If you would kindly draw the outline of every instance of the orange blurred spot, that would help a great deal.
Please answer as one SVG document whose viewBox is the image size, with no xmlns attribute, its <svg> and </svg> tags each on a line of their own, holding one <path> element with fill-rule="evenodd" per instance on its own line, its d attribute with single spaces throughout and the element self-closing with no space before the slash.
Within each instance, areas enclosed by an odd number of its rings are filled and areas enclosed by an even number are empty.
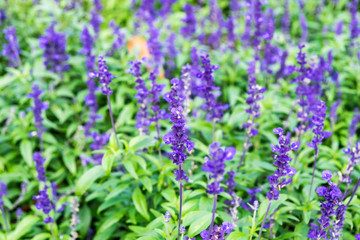
<svg viewBox="0 0 360 240">
<path fill-rule="evenodd" d="M 127 48 L 128 52 L 136 54 L 141 60 L 143 57 L 150 58 L 151 56 L 147 43 L 146 39 L 142 37 L 138 36 L 133 36 L 127 43 Z M 159 78 L 165 78 L 163 69 L 160 69 Z M 149 69 L 147 70 L 151 70 L 153 69 Z"/>
</svg>

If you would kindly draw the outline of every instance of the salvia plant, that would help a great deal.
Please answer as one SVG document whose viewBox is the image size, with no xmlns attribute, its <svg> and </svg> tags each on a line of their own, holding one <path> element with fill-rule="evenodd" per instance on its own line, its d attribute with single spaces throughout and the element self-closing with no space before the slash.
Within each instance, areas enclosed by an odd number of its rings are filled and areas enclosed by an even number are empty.
<svg viewBox="0 0 360 240">
<path fill-rule="evenodd" d="M 149 240 L 230 240 L 275 239 L 360 240 L 360 184 L 359 93 L 360 79 L 359 0 L 340 1 L 282 0 L 211 0 L 207 1 L 141 0 L 110 1 L 102 0 L 37 0 L 17 1 L 0 1 L 0 178 L 0 240 L 40 239 Z"/>
</svg>

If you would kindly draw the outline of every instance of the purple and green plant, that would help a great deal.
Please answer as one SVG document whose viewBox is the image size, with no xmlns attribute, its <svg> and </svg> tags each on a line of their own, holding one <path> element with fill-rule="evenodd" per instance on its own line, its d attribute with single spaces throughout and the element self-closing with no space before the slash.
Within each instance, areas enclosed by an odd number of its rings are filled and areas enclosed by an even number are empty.
<svg viewBox="0 0 360 240">
<path fill-rule="evenodd" d="M 179 185 L 180 192 L 179 194 L 180 204 L 178 222 L 178 235 L 177 239 L 179 240 L 180 234 L 182 212 L 183 196 L 183 187 L 184 181 L 188 181 L 187 173 L 184 170 L 184 163 L 187 158 L 186 151 L 191 152 L 194 147 L 194 143 L 189 140 L 185 126 L 186 120 L 183 113 L 183 106 L 184 96 L 181 94 L 180 83 L 179 79 L 174 78 L 171 81 L 172 86 L 171 91 L 165 94 L 164 98 L 170 105 L 168 109 L 170 113 L 170 123 L 172 123 L 172 130 L 163 137 L 165 144 L 171 144 L 173 150 L 170 154 L 170 158 L 174 164 L 179 167 L 174 171 L 175 179 L 179 181 L 180 187 Z"/>
<path fill-rule="evenodd" d="M 292 144 L 290 139 L 291 135 L 289 131 L 285 136 L 283 128 L 276 128 L 272 131 L 277 135 L 279 135 L 278 141 L 280 145 L 275 145 L 271 144 L 272 152 L 276 153 L 278 154 L 273 155 L 273 159 L 275 160 L 273 164 L 277 167 L 274 174 L 268 177 L 267 178 L 270 185 L 270 189 L 266 196 L 269 202 L 264 218 L 261 225 L 260 231 L 258 236 L 258 240 L 262 239 L 261 238 L 263 228 L 270 210 L 271 205 L 273 201 L 277 201 L 279 197 L 279 191 L 287 185 L 292 182 L 292 177 L 296 174 L 296 169 L 290 166 L 290 163 L 292 159 L 288 154 L 291 150 L 297 151 L 299 147 L 299 142 L 293 142 Z"/>
<path fill-rule="evenodd" d="M 3 181 L 0 181 L 0 210 L 3 217 L 3 223 L 4 221 L 6 231 L 8 232 L 10 231 L 7 219 L 5 213 L 3 197 L 8 195 L 7 186 Z"/>
<path fill-rule="evenodd" d="M 204 163 L 201 169 L 210 174 L 210 178 L 214 181 L 208 183 L 206 192 L 209 194 L 214 196 L 213 200 L 212 217 L 206 240 L 210 240 L 210 236 L 215 239 L 215 235 L 218 234 L 217 226 L 214 227 L 215 216 L 216 212 L 217 200 L 217 196 L 225 190 L 220 185 L 224 178 L 225 168 L 225 161 L 229 161 L 233 159 L 233 158 L 236 153 L 235 147 L 228 147 L 224 150 L 220 147 L 221 143 L 219 142 L 213 142 L 209 147 L 209 157 L 205 157 Z"/>
<path fill-rule="evenodd" d="M 21 67 L 22 63 L 21 62 L 20 55 L 19 57 L 20 52 L 18 40 L 16 34 L 16 28 L 14 27 L 8 27 L 3 30 L 3 32 L 7 41 L 3 46 L 1 53 L 3 56 L 7 56 L 9 66 L 14 68 Z"/>
</svg>

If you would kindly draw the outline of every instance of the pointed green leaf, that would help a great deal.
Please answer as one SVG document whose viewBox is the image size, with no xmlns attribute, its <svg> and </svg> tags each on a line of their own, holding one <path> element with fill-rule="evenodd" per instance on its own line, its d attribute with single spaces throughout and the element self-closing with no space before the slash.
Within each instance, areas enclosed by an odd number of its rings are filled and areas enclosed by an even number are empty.
<svg viewBox="0 0 360 240">
<path fill-rule="evenodd" d="M 146 220 L 150 220 L 150 216 L 148 212 L 148 209 L 145 197 L 141 191 L 140 188 L 137 187 L 134 191 L 132 195 L 132 199 L 136 209 Z"/>
<path fill-rule="evenodd" d="M 83 195 L 91 185 L 92 184 L 99 178 L 105 175 L 105 173 L 103 169 L 103 167 L 98 165 L 99 166 L 94 166 L 94 167 L 86 171 L 80 178 L 77 182 L 75 187 L 75 191 L 76 195 Z"/>
</svg>

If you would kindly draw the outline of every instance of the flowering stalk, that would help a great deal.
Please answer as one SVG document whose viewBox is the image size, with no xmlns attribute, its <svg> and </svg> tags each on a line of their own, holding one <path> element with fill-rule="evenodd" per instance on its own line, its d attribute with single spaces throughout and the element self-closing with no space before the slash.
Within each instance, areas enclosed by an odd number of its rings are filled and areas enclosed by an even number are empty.
<svg viewBox="0 0 360 240">
<path fill-rule="evenodd" d="M 340 190 L 335 183 L 331 182 L 332 174 L 330 170 L 326 170 L 322 172 L 322 178 L 328 182 L 329 188 L 324 186 L 318 187 L 316 191 L 319 196 L 323 196 L 326 201 L 321 203 L 321 213 L 322 213 L 321 217 L 316 220 L 320 225 L 320 227 L 313 223 L 311 223 L 311 227 L 309 230 L 308 237 L 311 239 L 320 239 L 327 238 L 328 230 L 330 226 L 331 222 L 331 216 L 336 214 L 335 209 L 337 205 L 341 209 L 343 205 L 340 200 L 341 194 Z"/>
<path fill-rule="evenodd" d="M 348 147 L 349 149 L 353 144 L 354 138 L 356 134 L 357 126 L 360 121 L 360 114 L 358 108 L 355 108 L 353 115 L 353 117 L 350 124 L 349 129 L 349 134 Z"/>
<path fill-rule="evenodd" d="M 341 180 L 341 182 L 343 182 L 347 183 L 346 189 L 345 190 L 342 196 L 341 200 L 342 200 L 346 197 L 348 189 L 351 183 L 351 175 L 354 170 L 354 166 L 358 164 L 359 164 L 360 158 L 360 142 L 357 142 L 355 146 L 351 152 L 351 149 L 349 148 L 343 150 L 345 154 L 349 155 L 349 162 L 345 171 L 344 175 Z"/>
<path fill-rule="evenodd" d="M 115 78 L 117 76 L 113 76 L 108 70 L 108 65 L 107 67 L 106 62 L 102 56 L 98 56 L 98 71 L 91 72 L 90 71 L 88 75 L 90 79 L 99 78 L 99 82 L 101 85 L 102 94 L 107 96 L 107 101 L 109 109 L 109 113 L 111 120 L 112 127 L 115 137 L 118 149 L 119 147 L 120 149 L 120 145 L 117 137 L 115 125 L 114 121 L 113 116 L 112 108 L 111 107 L 110 96 L 113 92 L 109 86 L 109 85 L 114 77 Z"/>
<path fill-rule="evenodd" d="M 47 30 L 45 35 L 39 38 L 39 45 L 41 49 L 44 49 L 43 60 L 44 58 L 44 64 L 47 69 L 51 71 L 60 73 L 68 71 L 70 68 L 66 61 L 70 58 L 66 53 L 66 36 L 67 35 L 55 32 L 55 24 L 51 24 Z"/>
<path fill-rule="evenodd" d="M 185 25 L 180 29 L 180 32 L 184 37 L 189 38 L 190 38 L 195 34 L 196 30 L 196 18 L 193 7 L 188 3 L 186 3 L 184 7 L 184 10 L 186 15 L 184 19 L 182 19 Z"/>
<path fill-rule="evenodd" d="M 71 235 L 70 239 L 72 240 L 76 240 L 78 238 L 78 234 L 76 231 L 76 227 L 80 222 L 80 220 L 78 216 L 79 208 L 79 203 L 77 197 L 73 197 L 71 203 L 71 221 L 70 225 L 71 231 Z"/>
<path fill-rule="evenodd" d="M 185 128 L 185 118 L 183 114 L 183 105 L 184 97 L 181 93 L 180 85 L 180 81 L 175 78 L 171 80 L 172 87 L 170 92 L 169 92 L 164 95 L 164 99 L 170 104 L 169 108 L 170 116 L 170 121 L 173 125 L 172 130 L 163 137 L 165 144 L 172 144 L 172 148 L 173 152 L 170 153 L 170 159 L 178 166 L 178 170 L 175 170 L 174 173 L 177 181 L 179 181 L 180 189 L 179 197 L 180 199 L 179 217 L 178 228 L 178 240 L 180 236 L 181 218 L 182 208 L 183 186 L 183 180 L 188 181 L 188 176 L 187 178 L 186 173 L 183 169 L 183 164 L 187 158 L 185 151 L 187 148 L 187 151 L 193 151 L 194 143 L 189 140 Z"/>
<path fill-rule="evenodd" d="M 35 124 L 37 131 L 35 132 L 40 142 L 40 147 L 41 153 L 43 150 L 43 139 L 42 137 L 45 130 L 42 123 L 43 119 L 41 115 L 44 110 L 48 109 L 49 106 L 48 103 L 43 103 L 40 98 L 43 92 L 38 88 L 37 84 L 33 84 L 31 93 L 26 96 L 29 98 L 33 98 L 34 106 L 28 109 L 33 111 Z"/>
<path fill-rule="evenodd" d="M 0 181 L 0 207 L 1 213 L 3 217 L 3 220 L 5 224 L 5 227 L 8 233 L 9 233 L 10 230 L 9 229 L 8 223 L 5 215 L 5 211 L 4 206 L 3 197 L 7 195 L 8 194 L 7 191 L 7 186 L 4 182 Z"/>
<path fill-rule="evenodd" d="M 246 141 L 243 146 L 243 150 L 237 171 L 239 171 L 242 165 L 247 150 L 250 146 L 250 138 L 257 135 L 259 131 L 255 128 L 258 124 L 254 122 L 256 118 L 260 117 L 260 112 L 259 114 L 260 105 L 257 103 L 264 98 L 263 94 L 267 88 L 259 86 L 256 82 L 255 72 L 256 62 L 252 61 L 249 65 L 248 72 L 249 77 L 248 84 L 248 97 L 245 102 L 250 106 L 245 111 L 249 114 L 247 123 L 243 123 L 243 128 L 246 129 Z"/>
<path fill-rule="evenodd" d="M 313 115 L 310 119 L 310 126 L 308 127 L 314 127 L 313 130 L 314 136 L 312 142 L 307 144 L 309 147 L 314 148 L 315 152 L 314 157 L 314 161 L 312 177 L 311 183 L 309 191 L 309 195 L 308 201 L 310 201 L 313 184 L 315 176 L 315 173 L 318 155 L 319 151 L 318 146 L 323 143 L 322 142 L 323 139 L 329 137 L 331 134 L 331 132 L 325 132 L 323 131 L 324 123 L 326 115 L 326 110 L 327 108 L 324 101 L 318 101 L 312 109 L 311 108 Z"/>
<path fill-rule="evenodd" d="M 209 157 L 205 157 L 205 161 L 202 167 L 203 170 L 211 174 L 210 178 L 212 178 L 213 182 L 208 184 L 206 192 L 210 194 L 214 195 L 213 203 L 212 216 L 211 222 L 208 235 L 206 240 L 209 240 L 210 235 L 214 235 L 213 230 L 216 210 L 217 200 L 217 195 L 224 191 L 224 188 L 221 188 L 220 185 L 221 181 L 224 179 L 225 167 L 225 161 L 232 160 L 237 150 L 233 147 L 227 147 L 224 151 L 220 147 L 220 142 L 213 142 L 209 147 Z"/>
<path fill-rule="evenodd" d="M 279 140 L 279 145 L 275 145 L 271 144 L 272 152 L 278 153 L 278 155 L 273 155 L 273 159 L 275 160 L 274 164 L 277 168 L 274 174 L 267 178 L 269 182 L 270 186 L 270 190 L 266 196 L 268 198 L 269 202 L 260 230 L 258 237 L 258 240 L 261 240 L 262 231 L 268 215 L 272 201 L 278 200 L 279 196 L 279 191 L 287 185 L 292 182 L 292 177 L 296 172 L 296 168 L 290 167 L 290 163 L 292 159 L 288 156 L 288 152 L 292 150 L 298 151 L 299 146 L 298 142 L 291 143 L 290 138 L 290 133 L 283 135 L 283 128 L 276 128 L 272 130 L 275 134 L 279 135 L 278 142 Z M 289 176 L 288 180 L 285 176 Z"/>
<path fill-rule="evenodd" d="M 113 29 L 113 33 L 116 37 L 113 42 L 112 47 L 109 53 L 107 54 L 111 56 L 114 54 L 115 50 L 119 50 L 118 51 L 120 55 L 121 49 L 124 45 L 126 40 L 125 35 L 120 31 L 120 27 L 116 25 L 114 20 L 111 20 L 109 24 L 109 27 Z"/>
<path fill-rule="evenodd" d="M 14 27 L 8 27 L 3 30 L 6 39 L 8 44 L 4 44 L 3 49 L 1 52 L 3 56 L 7 56 L 8 58 L 10 68 L 11 67 L 20 67 L 22 66 L 20 57 L 19 56 L 19 45 L 16 34 L 16 28 Z"/>
</svg>

